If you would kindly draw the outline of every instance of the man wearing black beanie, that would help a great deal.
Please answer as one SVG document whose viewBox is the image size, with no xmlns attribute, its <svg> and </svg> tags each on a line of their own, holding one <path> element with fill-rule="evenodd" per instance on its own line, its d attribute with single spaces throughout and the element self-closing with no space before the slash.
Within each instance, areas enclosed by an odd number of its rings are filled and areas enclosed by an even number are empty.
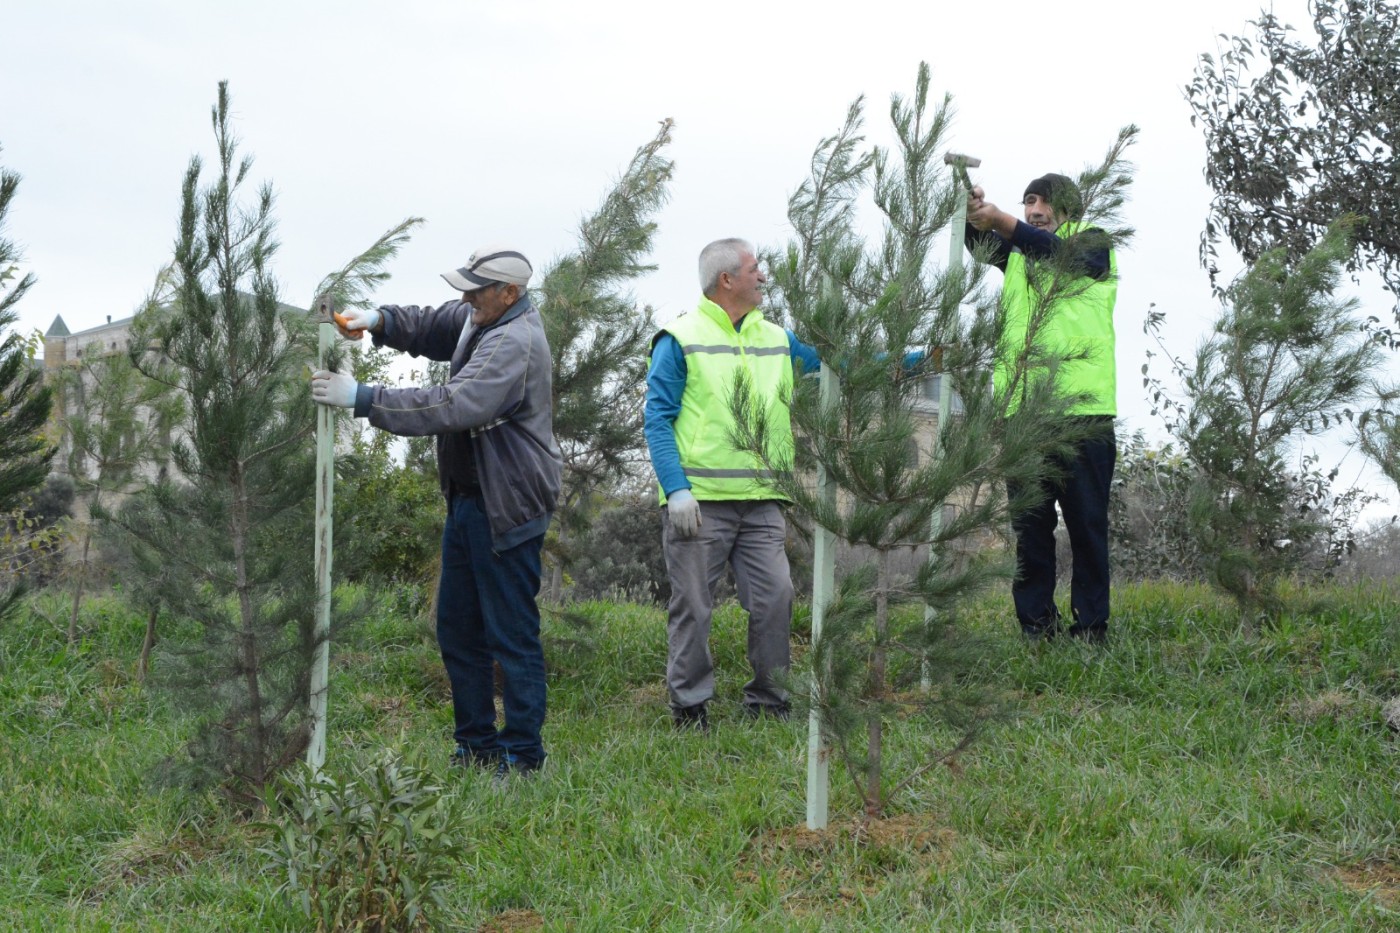
<svg viewBox="0 0 1400 933">
<path fill-rule="evenodd" d="M 1113 318 L 1117 278 L 1116 260 L 1107 234 L 1080 222 L 1085 209 L 1078 187 L 1065 175 L 1050 173 L 1030 181 L 1023 196 L 1024 221 L 987 202 L 980 186 L 970 190 L 965 244 L 1004 272 L 1002 303 L 1008 318 L 1002 344 L 1014 359 L 1033 342 L 1046 352 L 1070 356 L 1058 369 L 1057 384 L 1066 395 L 1079 397 L 1068 409 L 1068 416 L 1081 419 L 1088 432 L 1073 458 L 1057 462 L 1064 478 L 1042 486 L 1038 504 L 1012 521 L 1016 537 L 1017 578 L 1013 586 L 1013 599 L 1022 631 L 1030 639 L 1050 639 L 1060 630 L 1060 616 L 1055 602 L 1057 502 L 1063 515 L 1072 550 L 1071 610 L 1073 621 L 1068 634 L 1098 643 L 1106 638 L 1109 615 L 1108 498 L 1116 457 L 1116 384 Z M 999 389 L 1006 386 L 1008 373 L 999 364 L 995 377 Z M 1046 311 L 1031 338 L 1029 321 Z M 1055 295 L 1049 308 L 1041 308 L 1047 295 Z M 1070 280 L 1047 285 L 1052 276 Z"/>
</svg>

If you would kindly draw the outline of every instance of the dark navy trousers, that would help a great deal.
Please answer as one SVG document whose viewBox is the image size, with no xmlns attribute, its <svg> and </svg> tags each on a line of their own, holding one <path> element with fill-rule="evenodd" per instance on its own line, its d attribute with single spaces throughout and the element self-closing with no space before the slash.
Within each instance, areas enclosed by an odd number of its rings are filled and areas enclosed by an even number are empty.
<svg viewBox="0 0 1400 933">
<path fill-rule="evenodd" d="M 527 764 L 540 764 L 546 755 L 540 737 L 546 709 L 546 678 L 536 597 L 540 587 L 542 534 L 501 552 L 493 551 L 489 522 L 479 496 L 453 495 L 449 503 L 442 544 L 442 562 L 437 605 L 437 637 L 452 691 L 456 742 L 478 761 L 508 754 Z M 498 730 L 494 694 L 494 661 L 500 664 L 504 677 L 504 723 Z"/>
<path fill-rule="evenodd" d="M 1065 474 L 1060 481 L 1043 484 L 1039 503 L 1012 520 L 1016 541 L 1017 576 L 1012 591 L 1017 617 L 1024 634 L 1034 637 L 1052 636 L 1059 628 L 1059 614 L 1055 601 L 1056 572 L 1055 533 L 1058 502 L 1068 533 L 1072 551 L 1071 606 L 1072 617 L 1071 636 L 1100 637 L 1106 633 L 1110 612 L 1110 581 L 1108 527 L 1108 509 L 1111 483 L 1116 461 L 1116 441 L 1111 417 L 1104 417 L 1104 430 L 1079 444 L 1075 458 L 1056 462 Z"/>
</svg>

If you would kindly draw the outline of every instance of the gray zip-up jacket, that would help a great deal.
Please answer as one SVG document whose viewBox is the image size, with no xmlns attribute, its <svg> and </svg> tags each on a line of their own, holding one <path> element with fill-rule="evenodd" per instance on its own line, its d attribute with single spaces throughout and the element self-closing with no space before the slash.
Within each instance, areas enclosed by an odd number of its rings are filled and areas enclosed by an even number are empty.
<svg viewBox="0 0 1400 933">
<path fill-rule="evenodd" d="M 383 332 L 373 335 L 374 343 L 438 361 L 451 360 L 450 378 L 446 385 L 402 388 L 360 385 L 353 413 L 380 428 L 401 436 L 438 435 L 439 475 L 445 496 L 450 465 L 442 463 L 444 434 L 468 430 L 495 551 L 505 550 L 546 532 L 561 486 L 562 457 L 552 431 L 551 356 L 539 313 L 525 293 L 499 320 L 485 327 L 469 361 L 463 366 L 462 356 L 476 327 L 470 323 L 471 305 L 456 300 L 435 308 L 382 306 Z"/>
</svg>

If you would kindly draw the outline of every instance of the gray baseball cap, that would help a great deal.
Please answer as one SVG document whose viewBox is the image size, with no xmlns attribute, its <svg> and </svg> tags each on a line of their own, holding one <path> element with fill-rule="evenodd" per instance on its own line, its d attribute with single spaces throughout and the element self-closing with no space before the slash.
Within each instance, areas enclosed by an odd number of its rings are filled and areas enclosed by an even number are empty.
<svg viewBox="0 0 1400 933">
<path fill-rule="evenodd" d="M 528 283 L 533 271 L 529 260 L 520 252 L 501 246 L 491 246 L 477 249 L 460 268 L 442 274 L 443 279 L 456 290 L 465 292 L 472 291 L 497 283 L 513 284 L 523 288 Z"/>
</svg>

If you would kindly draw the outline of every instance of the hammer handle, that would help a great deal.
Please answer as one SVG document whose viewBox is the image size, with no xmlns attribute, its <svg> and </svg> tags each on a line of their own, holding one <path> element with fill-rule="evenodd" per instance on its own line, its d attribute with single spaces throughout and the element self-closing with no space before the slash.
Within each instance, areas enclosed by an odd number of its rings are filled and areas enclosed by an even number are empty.
<svg viewBox="0 0 1400 933">
<path fill-rule="evenodd" d="M 338 312 L 333 312 L 333 317 L 336 323 L 343 329 L 344 329 L 351 339 L 359 340 L 363 337 L 364 329 L 349 329 L 346 317 L 342 314 Z"/>
</svg>

